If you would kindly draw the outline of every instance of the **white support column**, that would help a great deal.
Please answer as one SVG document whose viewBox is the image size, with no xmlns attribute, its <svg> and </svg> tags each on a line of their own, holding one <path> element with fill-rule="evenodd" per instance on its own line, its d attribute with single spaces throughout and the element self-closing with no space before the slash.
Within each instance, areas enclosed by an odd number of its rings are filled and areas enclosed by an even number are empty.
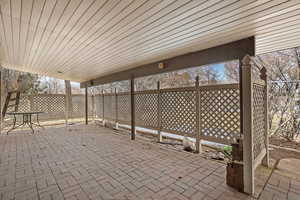
<svg viewBox="0 0 300 200">
<path fill-rule="evenodd" d="M 252 102 L 253 95 L 252 94 L 252 79 L 251 66 L 250 62 L 251 60 L 250 56 L 245 56 L 242 62 L 242 81 L 243 113 L 243 128 L 242 132 L 243 136 L 243 156 L 244 168 L 243 172 L 244 182 L 244 192 L 250 194 L 254 194 L 254 173 L 253 152 L 253 137 L 252 132 L 253 128 L 252 115 L 253 111 Z"/>
</svg>

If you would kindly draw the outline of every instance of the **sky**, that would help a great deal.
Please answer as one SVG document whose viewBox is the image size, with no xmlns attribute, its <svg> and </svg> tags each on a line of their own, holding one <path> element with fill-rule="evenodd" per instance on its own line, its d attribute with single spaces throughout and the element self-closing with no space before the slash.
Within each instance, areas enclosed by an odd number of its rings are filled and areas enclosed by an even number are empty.
<svg viewBox="0 0 300 200">
<path fill-rule="evenodd" d="M 217 71 L 218 71 L 220 75 L 220 79 L 223 80 L 225 79 L 225 70 L 224 68 L 225 64 L 223 63 L 218 63 L 220 64 L 216 64 L 208 65 L 211 67 Z M 78 87 L 78 88 L 80 87 L 80 83 L 76 82 L 71 82 L 72 87 Z M 47 81 L 48 78 L 49 80 L 49 77 L 42 77 L 41 80 L 43 81 Z M 60 84 L 64 85 L 62 84 L 64 84 L 64 80 L 59 80 Z"/>
</svg>

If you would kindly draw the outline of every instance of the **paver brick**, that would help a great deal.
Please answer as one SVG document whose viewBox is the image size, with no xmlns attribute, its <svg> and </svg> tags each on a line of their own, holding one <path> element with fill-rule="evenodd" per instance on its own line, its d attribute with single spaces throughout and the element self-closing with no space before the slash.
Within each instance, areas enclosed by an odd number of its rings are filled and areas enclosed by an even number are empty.
<svg viewBox="0 0 300 200">
<path fill-rule="evenodd" d="M 221 200 L 245 200 L 249 197 L 228 187 L 225 182 L 226 165 L 209 160 L 195 154 L 170 150 L 159 144 L 143 140 L 131 141 L 128 135 L 120 133 L 116 135 L 112 130 L 93 125 L 85 126 L 70 126 L 68 131 L 63 127 L 49 128 L 32 135 L 21 131 L 17 131 L 8 135 L 0 135 L 0 146 L 2 150 L 0 154 L 0 200 L 36 199 L 41 200 L 66 200 L 131 199 L 185 200 L 189 199 L 206 200 L 216 199 Z M 269 183 L 261 196 L 263 200 L 285 197 L 292 200 L 299 197 L 300 182 L 278 175 L 270 178 Z"/>
</svg>

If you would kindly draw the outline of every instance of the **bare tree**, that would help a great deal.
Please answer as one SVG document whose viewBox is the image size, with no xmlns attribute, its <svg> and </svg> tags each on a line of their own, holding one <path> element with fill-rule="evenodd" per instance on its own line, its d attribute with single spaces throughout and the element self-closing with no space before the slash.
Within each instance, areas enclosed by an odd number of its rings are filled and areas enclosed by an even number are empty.
<svg viewBox="0 0 300 200">
<path fill-rule="evenodd" d="M 224 65 L 224 74 L 226 81 L 231 82 L 239 82 L 239 61 L 229 61 L 231 62 L 226 62 Z"/>
<path fill-rule="evenodd" d="M 199 80 L 200 84 L 215 84 L 219 82 L 220 78 L 220 73 L 215 69 L 210 66 L 202 66 L 204 67 L 200 67 L 197 71 L 197 75 L 199 76 Z"/>
<path fill-rule="evenodd" d="M 46 93 L 51 94 L 55 94 L 64 93 L 65 91 L 64 92 L 63 82 L 60 80 L 55 78 L 47 77 L 43 77 L 43 84 L 45 85 L 46 89 L 45 88 Z"/>
<path fill-rule="evenodd" d="M 264 66 L 268 69 L 269 89 L 269 121 L 270 129 L 274 134 L 278 134 L 288 139 L 293 139 L 298 132 L 298 128 L 297 115 L 299 112 L 299 106 L 297 106 L 296 97 L 297 93 L 299 89 L 299 71 L 299 61 L 296 55 L 297 50 L 293 49 L 288 50 L 280 51 L 259 56 L 258 55 L 255 59 L 260 67 Z"/>
</svg>

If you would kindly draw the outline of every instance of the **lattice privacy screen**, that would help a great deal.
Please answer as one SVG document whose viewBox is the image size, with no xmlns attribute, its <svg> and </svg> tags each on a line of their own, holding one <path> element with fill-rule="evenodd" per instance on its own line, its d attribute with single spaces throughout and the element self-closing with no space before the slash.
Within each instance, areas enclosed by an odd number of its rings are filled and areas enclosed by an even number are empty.
<svg viewBox="0 0 300 200">
<path fill-rule="evenodd" d="M 195 87 L 181 88 L 144 91 L 135 92 L 135 121 L 137 126 L 159 130 L 180 135 L 186 135 L 192 137 L 196 137 L 196 90 Z M 203 139 L 214 141 L 226 144 L 232 143 L 235 139 L 240 137 L 240 103 L 239 88 L 238 84 L 228 84 L 224 85 L 218 85 L 211 87 L 199 87 L 199 98 L 200 106 L 199 110 L 200 120 L 200 132 Z M 117 95 L 113 94 L 104 94 L 104 114 L 103 111 L 103 96 L 99 95 L 95 97 L 96 109 L 96 114 L 99 118 L 103 118 L 107 120 L 116 121 L 120 123 L 130 124 L 131 119 L 130 98 L 130 93 L 118 93 Z M 160 128 L 159 125 L 159 115 L 160 117 Z M 158 102 L 160 96 L 160 106 Z"/>
<path fill-rule="evenodd" d="M 221 86 L 223 85 L 215 87 L 201 87 L 199 96 L 200 100 L 200 119 L 201 133 L 203 138 L 209 140 L 218 142 L 219 141 L 223 141 L 234 142 L 234 140 L 240 136 L 240 106 L 239 89 L 238 85 L 231 85 Z"/>
<path fill-rule="evenodd" d="M 266 118 L 265 117 L 266 107 L 265 109 L 264 99 L 266 94 L 265 85 L 253 84 L 253 132 L 252 130 L 253 136 L 253 149 L 254 159 L 256 159 L 265 148 L 265 129 L 266 131 L 265 122 Z"/>
<path fill-rule="evenodd" d="M 157 116 L 158 110 L 158 96 L 156 91 L 150 91 L 146 92 L 140 92 L 135 94 L 135 99 L 136 105 L 135 109 L 136 113 L 135 117 L 136 119 L 136 125 L 138 126 L 156 129 L 158 128 L 158 114 Z"/>
<path fill-rule="evenodd" d="M 103 114 L 103 96 L 99 94 L 98 94 L 94 96 L 95 110 L 95 114 L 96 118 L 102 118 Z"/>
<path fill-rule="evenodd" d="M 196 128 L 196 92 L 193 90 L 185 90 L 179 89 L 181 90 L 162 91 L 161 96 L 161 125 L 163 131 L 170 132 L 181 135 L 188 135 L 195 138 Z"/>
<path fill-rule="evenodd" d="M 113 94 L 109 95 L 105 95 L 104 98 L 104 115 L 106 119 L 110 120 L 115 121 L 116 117 L 116 96 Z"/>
<path fill-rule="evenodd" d="M 117 116 L 118 117 L 117 120 L 118 122 L 126 124 L 130 124 L 131 122 L 131 99 L 130 93 L 121 93 L 117 95 L 117 104 L 118 106 L 117 113 L 118 111 Z"/>
<path fill-rule="evenodd" d="M 45 113 L 40 115 L 40 120 L 60 120 L 66 118 L 66 100 L 65 95 L 59 94 L 38 94 L 36 95 L 29 95 L 21 96 L 18 111 L 22 112 L 31 111 L 40 111 Z M 69 118 L 83 118 L 85 114 L 85 95 L 72 95 L 72 107 Z M 93 116 L 92 104 L 92 100 L 90 96 L 88 99 L 89 107 L 88 105 L 89 111 L 89 116 Z"/>
<path fill-rule="evenodd" d="M 85 116 L 85 95 L 77 94 L 79 95 L 72 95 L 72 108 L 70 108 L 71 110 L 71 116 L 68 117 L 71 118 L 84 118 Z M 93 101 L 91 96 L 89 96 L 88 99 L 88 114 L 89 116 L 93 116 L 94 111 L 93 110 Z"/>
</svg>

